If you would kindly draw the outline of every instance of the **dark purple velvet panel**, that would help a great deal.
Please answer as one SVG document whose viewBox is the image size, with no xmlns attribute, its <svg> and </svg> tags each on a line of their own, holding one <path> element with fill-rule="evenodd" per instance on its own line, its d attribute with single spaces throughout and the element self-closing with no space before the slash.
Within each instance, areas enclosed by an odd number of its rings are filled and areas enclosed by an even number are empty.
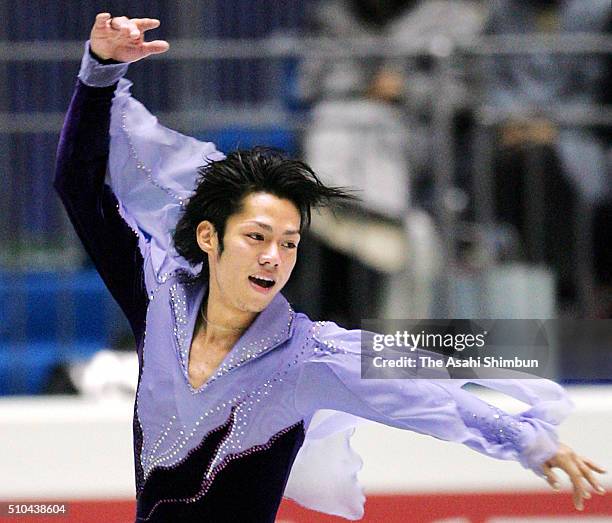
<svg viewBox="0 0 612 523">
<path fill-rule="evenodd" d="M 138 522 L 160 523 L 174 521 L 189 522 L 225 523 L 229 521 L 256 523 L 273 523 L 278 510 L 293 461 L 304 440 L 303 424 L 299 423 L 274 436 L 269 443 L 261 448 L 250 449 L 219 467 L 218 471 L 212 482 L 206 481 L 204 475 L 218 447 L 230 432 L 233 421 L 231 417 L 227 422 L 208 434 L 199 446 L 190 453 L 186 459 L 171 468 L 154 470 L 148 478 L 138 499 L 137 512 Z"/>
<path fill-rule="evenodd" d="M 116 198 L 104 181 L 109 151 L 110 108 L 116 85 L 105 88 L 91 88 L 78 80 L 65 120 L 58 146 L 54 184 L 79 237 L 107 287 L 122 309 L 129 321 L 135 337 L 141 373 L 146 313 L 148 301 L 143 279 L 143 259 L 137 245 L 137 237 L 121 217 L 118 211 Z M 135 404 L 133 426 L 136 486 L 137 493 L 142 488 L 143 476 L 140 460 L 142 445 L 142 435 Z"/>
<path fill-rule="evenodd" d="M 143 337 L 148 299 L 143 278 L 143 259 L 137 245 L 137 237 L 121 217 L 118 211 L 116 198 L 104 181 L 109 151 L 110 108 L 116 85 L 103 88 L 88 87 L 77 79 L 77 84 L 66 116 L 58 147 L 54 185 L 57 190 L 75 230 L 109 290 L 122 309 L 130 323 L 139 347 Z"/>
</svg>

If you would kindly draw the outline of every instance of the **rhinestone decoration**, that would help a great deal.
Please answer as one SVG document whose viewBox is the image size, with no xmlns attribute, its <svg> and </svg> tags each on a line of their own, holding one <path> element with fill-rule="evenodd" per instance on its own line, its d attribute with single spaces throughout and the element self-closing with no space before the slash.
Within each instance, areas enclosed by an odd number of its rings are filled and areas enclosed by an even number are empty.
<svg viewBox="0 0 612 523">
<path fill-rule="evenodd" d="M 241 450 L 242 438 L 245 434 L 248 418 L 253 409 L 257 407 L 265 397 L 269 396 L 272 387 L 283 382 L 283 377 L 289 372 L 289 368 L 295 365 L 297 361 L 293 360 L 287 363 L 286 368 L 278 372 L 257 388 L 248 393 L 244 389 L 238 395 L 211 408 L 200 415 L 193 425 L 190 430 L 184 425 L 180 429 L 178 439 L 174 441 L 170 448 L 158 456 L 156 454 L 160 446 L 166 438 L 171 427 L 175 420 L 174 415 L 165 426 L 160 436 L 152 448 L 143 453 L 143 467 L 145 479 L 149 476 L 153 469 L 157 467 L 167 467 L 176 466 L 175 460 L 178 453 L 180 453 L 196 435 L 201 426 L 219 412 L 231 408 L 236 422 L 232 426 L 227 438 L 220 444 L 208 470 L 206 474 L 207 478 L 214 474 L 214 469 L 227 453 Z M 300 356 L 305 353 L 305 345 L 300 352 Z"/>
<path fill-rule="evenodd" d="M 145 367 L 147 333 L 146 322 L 146 316 L 145 318 L 145 324 L 143 332 L 142 351 L 142 362 L 140 366 L 135 400 L 135 416 L 138 420 L 138 424 L 142 440 L 139 455 L 141 470 L 144 470 L 143 463 L 143 457 L 145 454 L 145 449 L 147 445 L 149 437 L 148 433 L 144 429 L 142 422 L 138 414 L 140 399 L 142 377 Z M 144 472 L 143 473 L 142 483 L 144 484 Z M 150 301 L 147 308 L 147 316 L 148 314 L 148 308 L 150 305 Z"/>
<path fill-rule="evenodd" d="M 325 321 L 318 321 L 313 324 L 311 336 L 318 342 L 313 349 L 315 353 L 326 352 L 330 354 L 348 354 L 349 351 L 344 344 L 339 342 L 321 339 L 321 332 L 322 328 L 330 323 Z"/>
<path fill-rule="evenodd" d="M 478 429 L 487 441 L 501 445 L 510 444 L 517 452 L 520 451 L 520 439 L 523 429 L 523 423 L 511 415 L 506 413 L 493 405 L 488 405 L 493 414 L 485 415 L 479 415 L 475 413 L 465 411 L 459 404 L 457 407 L 464 418 L 469 425 Z"/>
<path fill-rule="evenodd" d="M 177 283 L 170 286 L 169 292 L 173 314 L 173 331 L 184 367 L 187 361 L 189 348 L 188 343 L 191 336 L 187 329 L 189 322 L 187 311 L 187 302 L 184 288 L 181 284 Z"/>
<path fill-rule="evenodd" d="M 279 438 L 304 422 L 300 421 L 277 432 L 264 444 L 254 446 L 238 453 L 226 456 L 224 460 L 214 469 L 213 473 L 208 476 L 203 478 L 200 491 L 194 496 L 182 498 L 168 498 L 159 500 L 155 503 L 146 517 L 138 519 L 145 521 L 150 519 L 157 507 L 163 503 L 192 503 L 196 502 L 205 496 L 213 482 L 215 477 L 219 473 L 233 460 L 242 458 L 257 452 L 269 449 L 275 442 Z M 234 409 L 232 409 L 229 421 L 233 430 L 235 424 Z M 207 437 L 227 425 L 227 422 L 207 433 Z M 206 437 L 198 447 L 204 444 Z"/>
<path fill-rule="evenodd" d="M 119 203 L 118 204 L 117 202 L 116 207 L 118 213 L 131 230 L 136 236 L 137 238 L 141 238 L 139 232 L 136 228 L 132 226 L 131 221 L 132 220 L 127 219 L 124 209 Z"/>
<path fill-rule="evenodd" d="M 227 437 L 221 442 L 209 467 L 205 475 L 206 478 L 212 478 L 215 467 L 219 465 L 226 455 L 238 451 L 242 450 L 242 438 L 245 434 L 250 413 L 255 405 L 261 402 L 262 396 L 269 396 L 272 380 L 267 380 L 262 387 L 248 395 L 245 401 L 232 408 L 233 422 Z"/>
<path fill-rule="evenodd" d="M 291 367 L 297 364 L 299 357 L 305 353 L 307 343 L 304 343 L 299 354 L 287 364 L 285 370 L 280 370 L 258 387 L 250 392 L 243 390 L 234 397 L 213 406 L 188 425 L 179 423 L 174 415 L 166 422 L 153 443 L 150 438 L 145 438 L 144 450 L 141 459 L 144 475 L 146 479 L 156 467 L 171 467 L 184 458 L 184 454 L 193 442 L 200 437 L 203 427 L 231 408 L 237 419 L 229 435 L 218 450 L 206 475 L 212 475 L 215 468 L 227 453 L 242 450 L 241 446 L 250 414 L 270 393 L 272 387 L 281 382 Z M 191 325 L 188 313 L 189 294 L 193 292 L 190 287 L 199 280 L 189 273 L 185 272 L 184 277 L 169 287 L 169 295 L 174 324 L 173 329 L 174 338 L 178 348 L 186 383 L 193 395 L 199 393 L 213 382 L 233 370 L 255 359 L 262 354 L 287 340 L 295 314 L 289 305 L 286 313 L 287 323 L 276 335 L 260 338 L 235 348 L 229 359 L 225 361 L 200 389 L 193 389 L 188 378 L 188 362 L 189 348 L 193 332 L 189 332 Z M 169 437 L 175 438 L 172 442 L 167 441 Z M 165 442 L 167 447 L 161 451 Z"/>
<path fill-rule="evenodd" d="M 494 411 L 491 415 L 480 416 L 474 413 L 463 410 L 460 405 L 456 405 L 465 420 L 470 420 L 470 426 L 474 426 L 478 428 L 487 441 L 501 445 L 509 444 L 518 452 L 520 449 L 520 440 L 523 429 L 523 423 L 512 416 L 492 405 L 488 406 Z M 315 353 L 342 354 L 346 354 L 349 352 L 343 344 L 338 342 L 321 339 L 321 329 L 330 322 L 318 321 L 313 326 L 313 336 L 318 343 L 313 348 Z M 443 401 L 448 403 L 448 399 Z"/>
<path fill-rule="evenodd" d="M 168 281 L 168 279 L 174 275 L 182 269 L 174 269 L 176 270 L 169 271 L 160 275 L 155 275 L 158 285 L 151 293 L 150 299 L 153 299 L 161 286 Z"/>
<path fill-rule="evenodd" d="M 227 455 L 219 465 L 212 470 L 208 478 L 209 484 L 210 485 L 218 473 L 222 471 L 229 462 L 249 455 L 262 450 L 265 450 L 271 447 L 276 440 L 281 436 L 292 430 L 303 423 L 302 419 L 292 425 L 285 428 L 276 433 L 264 444 L 253 446 L 241 452 Z"/>
<path fill-rule="evenodd" d="M 184 458 L 177 461 L 177 456 L 203 428 L 204 424 L 220 412 L 230 408 L 232 413 L 235 417 L 235 422 L 232 426 L 227 438 L 222 441 L 217 450 L 206 475 L 211 480 L 218 471 L 216 467 L 224 461 L 228 455 L 243 451 L 243 438 L 248 428 L 249 418 L 258 407 L 263 407 L 265 399 L 269 396 L 273 387 L 283 382 L 285 377 L 303 358 L 311 344 L 312 337 L 308 336 L 305 340 L 295 358 L 288 361 L 285 367 L 276 373 L 257 388 L 250 391 L 242 390 L 236 396 L 213 407 L 206 411 L 192 424 L 191 429 L 182 424 L 178 437 L 166 452 L 156 455 L 161 444 L 166 438 L 174 419 L 169 420 L 155 444 L 146 452 L 146 456 L 143 460 L 143 468 L 145 480 L 155 467 L 170 468 L 177 466 Z"/>
<path fill-rule="evenodd" d="M 287 325 L 284 329 L 273 336 L 263 337 L 236 348 L 232 352 L 229 356 L 200 388 L 194 389 L 188 378 L 189 352 L 193 334 L 189 330 L 190 324 L 187 311 L 187 299 L 185 285 L 189 286 L 196 283 L 197 279 L 193 278 L 184 284 L 176 283 L 170 287 L 171 304 L 174 315 L 174 325 L 173 330 L 179 351 L 184 373 L 190 390 L 194 394 L 200 393 L 216 380 L 238 367 L 256 358 L 286 340 L 295 315 L 293 310 L 289 305 Z"/>
<path fill-rule="evenodd" d="M 121 117 L 122 121 L 121 126 L 126 138 L 132 159 L 136 162 L 137 169 L 143 172 L 151 184 L 163 191 L 178 202 L 183 207 L 185 203 L 185 200 L 167 187 L 161 184 L 154 179 L 152 169 L 146 166 L 140 159 L 137 151 L 134 145 L 126 122 L 127 118 L 127 114 L 125 110 L 121 112 Z"/>
</svg>

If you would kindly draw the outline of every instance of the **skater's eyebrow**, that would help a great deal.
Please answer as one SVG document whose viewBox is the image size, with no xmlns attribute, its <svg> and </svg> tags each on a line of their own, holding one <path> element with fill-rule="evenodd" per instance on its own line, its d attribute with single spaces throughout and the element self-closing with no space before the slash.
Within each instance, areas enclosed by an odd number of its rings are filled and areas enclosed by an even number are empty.
<svg viewBox="0 0 612 523">
<path fill-rule="evenodd" d="M 270 232 L 273 232 L 273 227 L 268 224 L 259 221 L 253 220 L 246 223 L 251 223 L 255 224 L 264 229 Z M 287 235 L 298 235 L 300 234 L 299 230 L 287 230 L 282 234 Z"/>
</svg>

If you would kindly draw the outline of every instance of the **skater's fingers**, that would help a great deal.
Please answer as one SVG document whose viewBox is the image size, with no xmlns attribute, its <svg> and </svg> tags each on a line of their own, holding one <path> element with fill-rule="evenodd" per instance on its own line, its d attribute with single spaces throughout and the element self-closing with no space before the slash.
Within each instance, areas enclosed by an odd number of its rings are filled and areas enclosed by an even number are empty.
<svg viewBox="0 0 612 523">
<path fill-rule="evenodd" d="M 107 23 L 111 18 L 111 17 L 110 13 L 104 12 L 105 13 L 100 13 L 96 15 L 94 26 L 101 29 L 105 27 L 106 27 Z"/>
</svg>

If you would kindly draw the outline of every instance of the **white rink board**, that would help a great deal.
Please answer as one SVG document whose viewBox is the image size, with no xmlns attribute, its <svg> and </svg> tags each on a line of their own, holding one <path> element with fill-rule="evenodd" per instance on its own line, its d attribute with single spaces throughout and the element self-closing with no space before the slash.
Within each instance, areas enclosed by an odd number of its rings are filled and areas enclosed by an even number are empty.
<svg viewBox="0 0 612 523">
<path fill-rule="evenodd" d="M 73 397 L 15 397 L 0 399 L 0 447 L 2 451 L 2 473 L 0 477 L 0 499 L 8 500 L 54 498 L 85 499 L 134 498 L 134 483 L 132 438 L 132 400 L 111 400 L 100 402 Z M 365 464 L 359 478 L 367 493 L 471 492 L 478 491 L 533 491 L 550 489 L 545 482 L 516 463 L 496 460 L 479 454 L 458 444 L 439 441 L 433 438 L 367 422 L 358 428 L 352 440 L 354 449 L 361 454 Z M 580 453 L 589 456 L 608 470 L 612 470 L 612 387 L 569 387 L 569 392 L 577 408 L 560 428 L 561 439 Z M 512 413 L 521 409 L 520 402 L 497 393 L 479 392 L 478 396 Z M 610 474 L 601 477 L 606 490 L 612 489 Z"/>
</svg>

